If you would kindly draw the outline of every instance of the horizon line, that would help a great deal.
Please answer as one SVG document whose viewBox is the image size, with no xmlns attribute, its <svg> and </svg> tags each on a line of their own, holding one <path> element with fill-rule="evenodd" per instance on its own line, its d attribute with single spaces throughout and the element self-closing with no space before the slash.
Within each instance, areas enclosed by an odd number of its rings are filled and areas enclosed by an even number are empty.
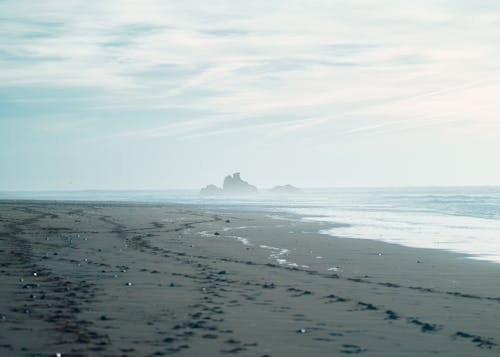
<svg viewBox="0 0 500 357">
<path fill-rule="evenodd" d="M 0 194 L 9 193 L 43 193 L 66 192 L 111 192 L 134 191 L 146 191 L 150 192 L 159 191 L 188 191 L 195 190 L 199 191 L 202 187 L 198 188 L 183 188 L 176 187 L 172 188 L 121 188 L 117 189 L 107 188 L 92 188 L 70 189 L 27 189 L 5 190 L 0 190 Z M 305 187 L 294 186 L 300 189 L 310 190 L 327 189 L 393 189 L 416 188 L 500 188 L 500 183 L 498 184 L 476 184 L 454 185 L 389 185 L 369 186 L 365 185 L 353 186 L 327 186 Z M 274 185 L 276 186 L 264 187 L 257 187 L 258 190 L 267 190 L 282 185 Z"/>
</svg>

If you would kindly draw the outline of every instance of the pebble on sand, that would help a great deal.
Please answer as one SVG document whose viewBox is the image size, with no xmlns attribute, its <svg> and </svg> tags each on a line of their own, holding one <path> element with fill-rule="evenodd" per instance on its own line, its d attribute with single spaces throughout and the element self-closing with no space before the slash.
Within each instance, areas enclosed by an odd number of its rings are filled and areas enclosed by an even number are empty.
<svg viewBox="0 0 500 357">
<path fill-rule="evenodd" d="M 128 286 L 132 286 L 132 283 L 130 282 L 128 282 L 124 285 Z"/>
<path fill-rule="evenodd" d="M 297 333 L 301 333 L 302 334 L 306 333 L 306 329 L 302 329 L 304 328 L 297 330 Z"/>
</svg>

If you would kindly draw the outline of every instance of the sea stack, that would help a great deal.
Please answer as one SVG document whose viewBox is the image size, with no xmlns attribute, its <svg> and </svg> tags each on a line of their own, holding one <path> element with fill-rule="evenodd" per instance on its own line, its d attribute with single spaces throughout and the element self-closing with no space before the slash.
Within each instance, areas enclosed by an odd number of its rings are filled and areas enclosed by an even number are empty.
<svg viewBox="0 0 500 357">
<path fill-rule="evenodd" d="M 270 192 L 274 194 L 298 194 L 302 193 L 302 190 L 296 187 L 289 184 L 281 186 L 277 186 L 271 189 Z"/>
<path fill-rule="evenodd" d="M 201 189 L 200 194 L 203 195 L 213 196 L 214 195 L 218 195 L 222 194 L 222 189 L 216 186 L 216 185 L 211 184 Z"/>
<path fill-rule="evenodd" d="M 229 175 L 225 177 L 222 188 L 216 187 L 218 186 L 212 184 L 205 187 L 201 189 L 200 194 L 203 195 L 213 196 L 216 195 L 248 195 L 257 194 L 258 190 L 256 186 L 250 184 L 242 179 L 239 172 L 237 172 L 232 175 Z"/>
<path fill-rule="evenodd" d="M 223 190 L 225 194 L 253 194 L 257 193 L 257 187 L 252 185 L 245 181 L 241 179 L 239 171 L 232 175 L 228 175 L 224 180 L 223 186 Z"/>
</svg>

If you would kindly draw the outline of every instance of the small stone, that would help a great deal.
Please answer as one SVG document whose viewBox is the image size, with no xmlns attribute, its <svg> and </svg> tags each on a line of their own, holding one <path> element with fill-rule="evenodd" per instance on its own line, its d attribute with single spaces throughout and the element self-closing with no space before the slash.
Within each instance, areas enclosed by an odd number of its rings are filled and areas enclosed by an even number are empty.
<svg viewBox="0 0 500 357">
<path fill-rule="evenodd" d="M 100 318 L 100 320 L 104 321 L 109 319 L 108 318 L 106 315 L 101 315 Z"/>
<path fill-rule="evenodd" d="M 225 275 L 226 273 L 226 271 L 224 270 L 219 271 L 217 274 L 220 275 Z"/>
<path fill-rule="evenodd" d="M 37 277 L 35 276 L 39 275 L 35 272 L 33 274 L 33 276 Z"/>
<path fill-rule="evenodd" d="M 298 332 L 296 333 L 301 333 L 302 334 L 306 333 L 306 329 L 300 329 L 296 331 Z"/>
<path fill-rule="evenodd" d="M 176 286 L 174 282 L 172 282 L 168 285 L 171 287 L 175 287 Z"/>
<path fill-rule="evenodd" d="M 227 220 L 226 218 L 225 223 L 230 223 L 231 222 L 228 218 Z"/>
<path fill-rule="evenodd" d="M 127 282 L 126 285 L 127 286 L 132 286 L 132 283 L 131 282 Z"/>
<path fill-rule="evenodd" d="M 215 236 L 219 236 L 221 234 L 219 232 L 215 232 L 214 234 Z"/>
</svg>

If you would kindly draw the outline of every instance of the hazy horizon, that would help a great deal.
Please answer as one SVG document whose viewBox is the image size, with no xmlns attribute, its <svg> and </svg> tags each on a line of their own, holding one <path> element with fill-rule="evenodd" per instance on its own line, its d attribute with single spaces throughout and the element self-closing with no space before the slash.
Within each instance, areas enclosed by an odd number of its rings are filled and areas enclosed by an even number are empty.
<svg viewBox="0 0 500 357">
<path fill-rule="evenodd" d="M 297 187 L 297 188 L 308 191 L 309 190 L 315 191 L 324 190 L 390 190 L 401 190 L 438 189 L 448 189 L 452 190 L 459 189 L 499 189 L 500 185 L 454 185 L 442 186 L 436 185 L 432 186 L 421 186 L 415 185 L 413 186 L 335 186 Z M 33 192 L 37 193 L 78 192 L 132 192 L 148 191 L 152 192 L 185 191 L 199 192 L 202 187 L 172 187 L 156 188 L 94 188 L 66 189 L 58 189 L 52 190 L 48 189 L 34 190 L 0 190 L 0 193 L 28 193 Z M 273 185 L 271 186 L 258 186 L 257 188 L 259 192 L 273 189 L 277 186 L 285 185 L 287 183 Z M 213 185 L 220 186 L 218 184 Z M 277 194 L 279 197 L 281 194 Z"/>
<path fill-rule="evenodd" d="M 173 189 L 198 189 L 209 184 L 221 185 L 225 175 L 241 171 L 243 179 L 262 189 L 287 184 L 305 188 L 500 186 L 500 165 L 495 164 L 500 148 L 500 66 L 497 60 L 500 54 L 500 3 L 443 0 L 412 3 L 389 0 L 331 1 L 212 1 L 109 1 L 98 3 L 55 0 L 34 3 L 22 0 L 0 3 L 0 63 L 0 191 L 154 190 Z"/>
</svg>

